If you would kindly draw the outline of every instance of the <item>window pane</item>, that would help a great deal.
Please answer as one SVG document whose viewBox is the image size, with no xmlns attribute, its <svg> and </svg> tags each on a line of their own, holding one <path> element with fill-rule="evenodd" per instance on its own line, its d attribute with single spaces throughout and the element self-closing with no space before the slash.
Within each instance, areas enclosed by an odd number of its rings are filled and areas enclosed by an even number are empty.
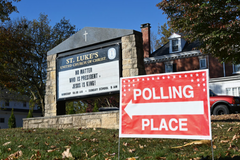
<svg viewBox="0 0 240 160">
<path fill-rule="evenodd" d="M 240 64 L 236 65 L 234 65 L 234 72 L 240 72 Z"/>
<path fill-rule="evenodd" d="M 172 40 L 172 50 L 173 52 L 178 51 L 178 40 Z"/>
<path fill-rule="evenodd" d="M 0 123 L 4 123 L 4 121 L 5 123 L 4 118 L 0 118 Z"/>
<path fill-rule="evenodd" d="M 232 88 L 232 94 L 233 96 L 237 96 L 237 88 L 235 87 L 236 88 Z"/>
<path fill-rule="evenodd" d="M 240 87 L 238 87 L 238 96 L 240 96 Z"/>
<path fill-rule="evenodd" d="M 226 93 L 227 95 L 231 95 L 231 88 L 226 88 Z"/>
<path fill-rule="evenodd" d="M 166 73 L 174 71 L 173 70 L 173 68 L 171 64 L 165 65 L 165 68 L 166 66 L 165 71 Z"/>
<path fill-rule="evenodd" d="M 200 59 L 200 68 L 206 68 L 206 59 Z"/>
</svg>

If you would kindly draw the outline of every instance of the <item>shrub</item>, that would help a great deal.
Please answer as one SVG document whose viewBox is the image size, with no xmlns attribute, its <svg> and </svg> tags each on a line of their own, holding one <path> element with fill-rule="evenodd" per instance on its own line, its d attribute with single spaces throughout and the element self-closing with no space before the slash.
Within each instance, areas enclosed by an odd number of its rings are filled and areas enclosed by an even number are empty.
<svg viewBox="0 0 240 160">
<path fill-rule="evenodd" d="M 27 117 L 28 118 L 32 118 L 33 117 L 32 110 L 29 109 L 29 111 Z"/>
<path fill-rule="evenodd" d="M 16 128 L 16 120 L 14 115 L 13 108 L 12 109 L 11 115 L 8 121 L 8 124 L 9 128 Z"/>
</svg>

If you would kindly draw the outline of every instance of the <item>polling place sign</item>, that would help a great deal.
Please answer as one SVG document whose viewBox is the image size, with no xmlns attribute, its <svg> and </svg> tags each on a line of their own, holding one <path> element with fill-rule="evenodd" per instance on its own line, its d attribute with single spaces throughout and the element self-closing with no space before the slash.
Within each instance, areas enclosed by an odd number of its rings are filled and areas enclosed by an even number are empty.
<svg viewBox="0 0 240 160">
<path fill-rule="evenodd" d="M 158 74 L 134 77 L 121 78 L 120 87 L 120 116 L 119 133 L 120 137 L 129 137 L 152 138 L 166 138 L 189 139 L 211 139 L 211 126 L 210 113 L 209 100 L 208 77 L 208 70 L 197 70 L 199 71 L 179 72 L 164 74 Z"/>
</svg>

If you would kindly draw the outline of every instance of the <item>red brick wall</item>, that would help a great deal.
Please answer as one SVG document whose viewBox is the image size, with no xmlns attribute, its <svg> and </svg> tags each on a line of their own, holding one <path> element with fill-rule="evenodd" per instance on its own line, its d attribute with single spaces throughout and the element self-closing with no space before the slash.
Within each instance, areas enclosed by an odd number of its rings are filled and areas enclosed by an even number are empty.
<svg viewBox="0 0 240 160">
<path fill-rule="evenodd" d="M 221 62 L 216 58 L 211 56 L 209 56 L 209 68 L 210 78 L 224 77 L 222 76 L 224 76 L 223 71 L 223 66 Z"/>
<path fill-rule="evenodd" d="M 165 73 L 165 65 L 164 64 L 160 62 L 161 63 L 155 63 L 145 64 L 145 70 L 147 75 L 150 74 L 151 74 Z"/>
<path fill-rule="evenodd" d="M 196 70 L 200 69 L 199 60 L 199 58 L 197 57 L 188 57 L 190 58 L 177 59 L 172 62 L 176 64 L 176 71 L 178 72 L 185 71 Z M 217 58 L 210 56 L 206 56 L 207 64 L 207 69 L 209 64 L 209 72 L 210 78 L 212 78 L 223 77 L 224 75 L 223 69 L 223 65 Z M 165 73 L 165 63 L 163 62 L 157 62 L 159 63 L 155 63 L 145 64 L 145 66 L 146 74 L 150 74 Z M 232 76 L 233 74 L 232 64 L 228 64 L 225 64 L 225 72 L 226 76 Z M 208 64 L 208 60 L 209 58 L 209 62 Z"/>
<path fill-rule="evenodd" d="M 232 76 L 233 74 L 233 65 L 229 63 L 225 63 L 225 72 L 226 76 Z"/>
<path fill-rule="evenodd" d="M 191 58 L 186 58 L 182 59 L 174 60 L 174 63 L 178 64 L 177 65 L 177 71 L 186 71 L 195 70 L 199 69 L 199 59 L 196 57 L 189 57 Z"/>
</svg>

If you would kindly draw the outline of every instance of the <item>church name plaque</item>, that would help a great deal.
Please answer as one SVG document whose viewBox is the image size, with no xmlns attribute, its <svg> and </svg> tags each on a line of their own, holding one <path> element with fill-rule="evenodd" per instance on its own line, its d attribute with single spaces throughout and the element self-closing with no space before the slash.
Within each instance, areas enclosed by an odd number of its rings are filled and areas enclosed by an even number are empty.
<svg viewBox="0 0 240 160">
<path fill-rule="evenodd" d="M 58 58 L 57 61 L 57 100 L 73 98 L 80 97 L 78 98 L 100 94 L 105 94 L 111 92 L 115 92 L 119 91 L 119 76 L 120 78 L 119 71 L 119 45 L 115 45 L 104 48 L 91 51 Z"/>
</svg>

